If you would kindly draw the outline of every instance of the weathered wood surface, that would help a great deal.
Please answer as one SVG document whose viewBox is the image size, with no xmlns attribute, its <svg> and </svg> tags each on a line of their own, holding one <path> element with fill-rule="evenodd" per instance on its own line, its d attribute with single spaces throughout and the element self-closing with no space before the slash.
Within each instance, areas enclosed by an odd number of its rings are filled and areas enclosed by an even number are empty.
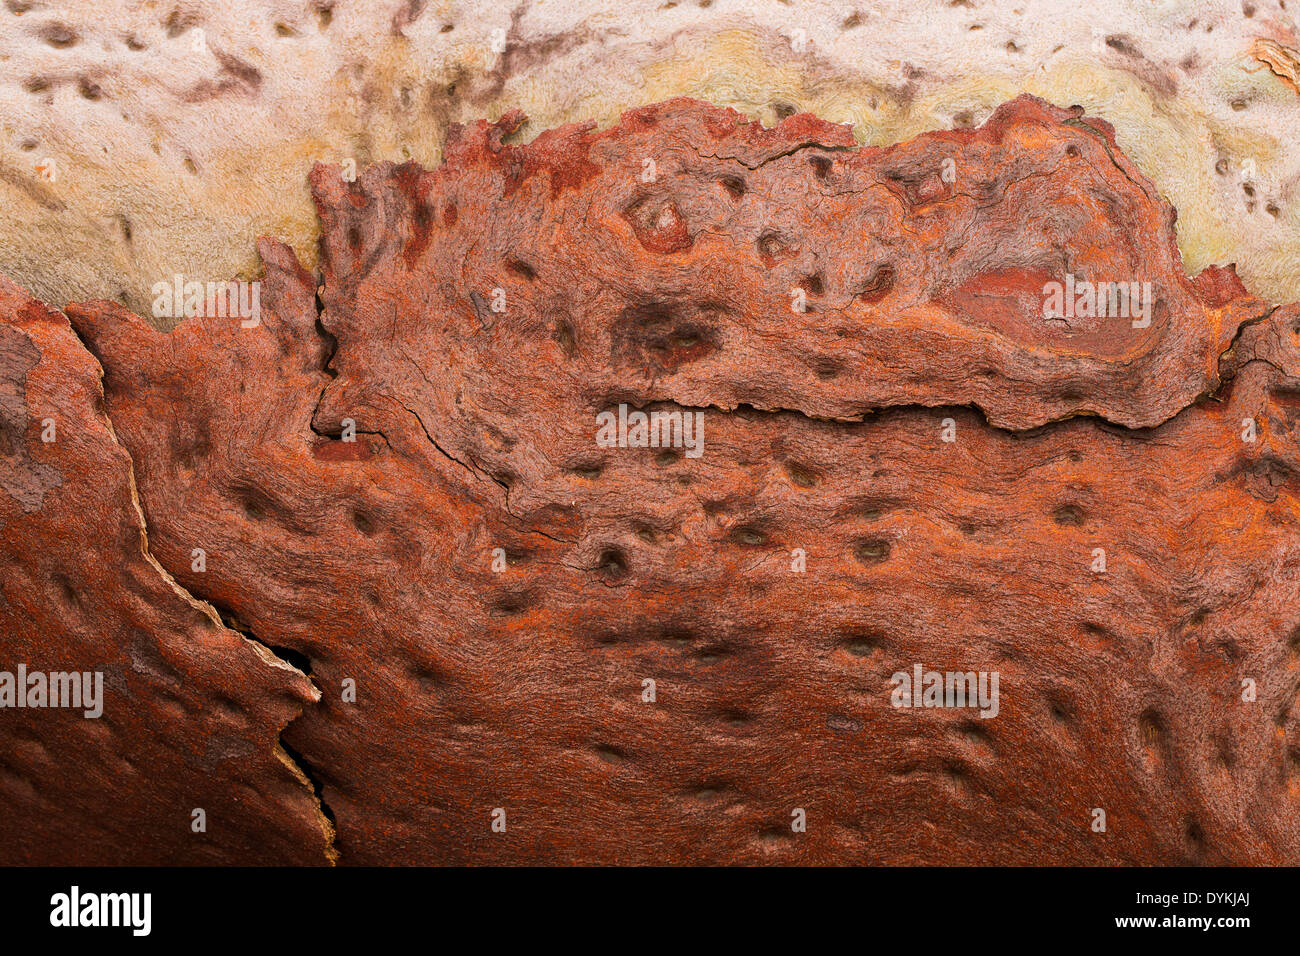
<svg viewBox="0 0 1300 956">
<path fill-rule="evenodd" d="M 133 464 L 152 554 L 180 585 L 258 642 L 300 661 L 321 693 L 282 733 L 335 819 L 340 862 L 1275 863 L 1300 861 L 1300 751 L 1294 707 L 1300 684 L 1300 533 L 1297 529 L 1300 311 L 1252 298 L 1228 268 L 1186 278 L 1172 237 L 1173 212 L 1115 147 L 1105 123 L 1021 97 L 977 130 L 930 134 L 891 149 L 853 149 L 848 131 L 800 114 L 769 130 L 684 99 L 631 112 L 605 133 L 565 126 L 519 148 L 502 142 L 520 117 L 458 130 L 441 169 L 376 165 L 348 183 L 334 166 L 312 174 L 323 231 L 319 285 L 280 243 L 264 239 L 260 321 L 195 317 L 167 335 L 107 301 L 68 307 L 71 323 L 103 368 L 104 409 Z M 77 540 L 106 568 L 140 557 L 85 524 L 134 519 L 124 506 L 87 510 L 66 498 L 76 477 L 106 495 L 126 464 L 113 442 L 67 464 L 35 514 L 4 495 L 6 541 Z M 1043 286 L 1071 274 L 1085 281 L 1151 281 L 1151 325 L 1125 317 L 1043 319 Z M 925 669 L 999 674 L 998 711 L 893 706 L 891 675 Z M 703 416 L 702 450 L 599 446 L 597 414 L 620 406 Z M 71 796 L 53 806 L 17 803 L 11 816 L 55 845 L 82 813 Z M 95 423 L 92 364 L 69 337 L 39 368 L 81 382 L 84 429 Z M 46 465 L 35 424 L 6 420 L 11 470 Z M 65 604 L 36 605 L 28 633 L 87 641 Z M 86 581 L 100 620 L 121 627 L 120 584 Z M 262 756 L 289 713 L 258 697 Z M 325 856 L 284 819 L 262 813 L 273 839 Z M 177 628 L 167 640 L 203 664 L 212 640 Z M 201 731 L 152 721 L 151 731 L 189 753 Z M 177 822 L 159 811 L 154 827 L 187 829 L 188 783 L 176 777 Z M 31 559 L 5 564 L 4 594 L 35 576 Z M 202 786 L 222 784 L 257 767 L 236 761 L 207 774 Z M 87 778 L 84 792 L 134 793 L 130 781 Z M 229 677 L 244 693 L 284 673 Z M 44 575 L 81 559 L 52 550 Z M 187 832 L 157 844 L 184 857 Z M 2 712 L 6 755 L 21 747 Z M 159 597 L 190 613 L 158 576 Z M 251 859 L 235 837 L 222 858 Z"/>
</svg>

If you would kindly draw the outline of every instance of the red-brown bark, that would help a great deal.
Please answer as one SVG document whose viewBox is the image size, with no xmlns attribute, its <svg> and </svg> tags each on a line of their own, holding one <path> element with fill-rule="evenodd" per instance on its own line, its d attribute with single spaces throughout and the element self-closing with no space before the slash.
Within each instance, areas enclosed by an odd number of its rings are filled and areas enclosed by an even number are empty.
<svg viewBox="0 0 1300 956">
<path fill-rule="evenodd" d="M 323 165 L 311 177 L 323 226 L 321 289 L 281 244 L 265 239 L 261 321 L 194 318 L 166 336 L 111 302 L 68 307 L 72 323 L 103 367 L 106 410 L 134 463 L 153 553 L 180 584 L 266 644 L 305 654 L 322 695 L 283 736 L 323 785 L 343 862 L 1292 863 L 1299 861 L 1300 747 L 1294 710 L 1300 673 L 1297 307 L 1274 309 L 1247 294 L 1229 268 L 1185 277 L 1172 233 L 1173 212 L 1118 150 L 1106 124 L 1021 97 L 978 130 L 929 134 L 891 149 L 855 149 L 848 130 L 798 115 L 767 131 L 726 111 L 682 100 L 634 111 L 605 133 L 567 126 L 520 148 L 502 142 L 519 117 L 456 131 L 440 170 L 380 164 L 351 184 Z M 1155 292 L 1149 328 L 1122 317 L 1045 321 L 1042 287 L 1069 274 L 1088 281 L 1150 281 Z M 999 713 L 891 706 L 891 675 L 914 668 L 1000 674 Z M 704 415 L 703 450 L 598 446 L 597 414 L 618 406 Z M 24 537 L 67 534 L 24 523 Z"/>
</svg>

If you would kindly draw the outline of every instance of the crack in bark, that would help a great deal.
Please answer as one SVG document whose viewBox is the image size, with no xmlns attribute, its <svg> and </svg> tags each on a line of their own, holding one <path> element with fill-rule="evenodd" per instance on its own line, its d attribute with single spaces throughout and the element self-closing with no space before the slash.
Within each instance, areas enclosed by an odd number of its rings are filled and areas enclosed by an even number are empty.
<svg viewBox="0 0 1300 956">
<path fill-rule="evenodd" d="M 194 594 L 179 583 L 154 555 L 149 547 L 147 523 L 134 472 L 134 458 L 118 438 L 104 403 L 102 363 L 69 320 L 68 327 L 86 352 L 94 358 L 98 367 L 99 415 L 111 439 L 126 457 L 128 488 L 138 527 L 140 553 L 176 595 L 216 625 L 238 633 L 268 665 L 292 671 L 306 679 L 316 694 L 316 701 L 320 699 L 320 689 L 309 676 L 265 643 L 246 630 L 228 625 L 215 604 Z M 298 715 L 279 728 L 272 752 L 312 795 L 320 829 L 325 842 L 324 854 L 330 866 L 336 865 L 339 858 L 333 812 L 324 801 L 310 766 L 284 744 L 283 735 L 306 711 L 306 703 L 299 708 Z"/>
<path fill-rule="evenodd" d="M 1124 429 L 1126 433 L 1136 434 L 1153 431 L 1167 425 L 1204 401 L 1218 399 L 1222 391 L 1245 363 L 1225 369 L 1223 364 L 1230 359 L 1246 328 L 1268 320 L 1279 307 L 1273 306 L 1262 314 L 1241 322 L 1228 345 L 1215 359 L 1218 382 L 1161 421 L 1151 425 L 1131 426 L 1115 422 L 1103 415 L 1086 411 L 1074 411 L 1026 428 L 1014 428 L 992 422 L 987 411 L 977 400 L 964 403 L 940 402 L 929 404 L 919 402 L 873 405 L 850 417 L 837 417 L 817 414 L 781 405 L 761 406 L 743 401 L 730 408 L 715 403 L 687 404 L 672 398 L 650 399 L 639 405 L 633 402 L 626 402 L 630 407 L 642 410 L 656 404 L 673 406 L 684 411 L 712 411 L 726 415 L 739 414 L 744 408 L 761 415 L 791 414 L 809 421 L 853 426 L 864 424 L 870 416 L 877 416 L 888 412 L 926 410 L 970 410 L 979 414 L 985 426 L 990 429 L 1012 435 L 1025 435 L 1075 419 L 1092 421 Z"/>
<path fill-rule="evenodd" d="M 850 145 L 828 144 L 815 140 L 810 139 L 769 156 L 763 158 L 751 165 L 743 157 L 736 155 L 708 154 L 695 151 L 700 158 L 718 161 L 731 161 L 750 171 L 755 171 L 771 163 L 809 149 L 819 149 L 831 152 L 854 152 L 863 148 L 859 145 Z"/>
</svg>

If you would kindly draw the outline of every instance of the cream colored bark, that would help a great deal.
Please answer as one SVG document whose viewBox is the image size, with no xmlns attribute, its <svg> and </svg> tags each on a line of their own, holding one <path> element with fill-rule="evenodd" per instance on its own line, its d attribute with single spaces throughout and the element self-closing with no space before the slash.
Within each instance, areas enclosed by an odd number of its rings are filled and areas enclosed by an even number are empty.
<svg viewBox="0 0 1300 956">
<path fill-rule="evenodd" d="M 531 117 L 520 137 L 572 120 L 609 124 L 623 109 L 681 94 L 707 99 L 770 122 L 785 110 L 806 110 L 853 125 L 860 142 L 881 145 L 930 129 L 980 123 L 997 104 L 1025 90 L 1063 106 L 1078 103 L 1115 125 L 1121 146 L 1179 210 L 1178 236 L 1189 272 L 1233 260 L 1251 291 L 1277 301 L 1300 299 L 1300 102 L 1295 86 L 1298 0 L 1092 0 L 808 2 L 769 0 L 682 2 L 545 0 L 513 6 L 484 0 L 457 3 L 239 0 L 195 4 L 8 0 L 0 11 L 0 270 L 50 303 L 106 296 L 148 315 L 153 284 L 180 274 L 202 281 L 256 276 L 255 236 L 279 235 L 311 264 L 318 232 L 305 177 L 314 161 L 438 160 L 447 125 L 521 108 Z"/>
</svg>

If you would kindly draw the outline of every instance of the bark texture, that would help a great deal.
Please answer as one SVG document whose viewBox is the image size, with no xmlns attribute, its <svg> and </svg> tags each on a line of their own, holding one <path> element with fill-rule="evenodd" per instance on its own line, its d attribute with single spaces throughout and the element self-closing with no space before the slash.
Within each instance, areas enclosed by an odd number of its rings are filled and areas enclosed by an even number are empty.
<svg viewBox="0 0 1300 956">
<path fill-rule="evenodd" d="M 323 229 L 318 280 L 280 243 L 264 239 L 260 322 L 198 316 L 166 335 L 112 302 L 69 306 L 68 318 L 103 368 L 106 412 L 133 461 L 152 554 L 182 587 L 260 643 L 298 657 L 322 693 L 282 734 L 335 820 L 342 863 L 1300 863 L 1300 745 L 1294 708 L 1300 687 L 1300 444 L 1300 308 L 1274 308 L 1248 294 L 1229 267 L 1186 278 L 1173 236 L 1173 211 L 1119 151 L 1107 124 L 1022 96 L 978 129 L 926 135 L 896 147 L 855 149 L 849 130 L 800 113 L 769 130 L 705 104 L 680 99 L 630 112 L 607 132 L 571 125 L 510 146 L 520 115 L 455 130 L 440 169 L 378 164 L 348 183 L 337 167 L 317 166 L 311 180 Z M 80 533 L 89 518 L 68 494 L 74 477 L 106 495 L 129 462 L 107 434 L 101 456 L 59 464 L 9 418 L 41 414 L 28 386 L 26 400 L 7 399 L 6 537 L 35 552 Z M 1000 709 L 986 720 L 969 708 L 893 707 L 890 677 L 923 668 L 1000 674 Z M 1070 274 L 1082 281 L 1150 281 L 1151 325 L 1116 316 L 1043 319 L 1043 285 Z M 618 407 L 703 415 L 703 451 L 597 445 L 597 414 Z M 85 430 L 95 426 L 93 364 L 64 329 L 64 351 L 39 366 L 57 387 L 85 392 Z M 220 635 L 231 661 L 250 647 L 223 628 L 170 632 L 184 668 Z M 265 711 L 262 741 L 292 714 L 255 693 L 259 680 L 303 681 L 271 666 L 232 683 Z M 64 603 L 30 608 L 33 633 L 90 641 Z M 47 561 L 8 561 L 1 583 L 11 607 L 14 587 L 80 559 L 55 549 Z M 21 825 L 56 844 L 78 814 L 30 809 Z M 87 586 L 113 628 L 128 612 L 117 580 Z M 286 821 L 267 811 L 264 831 L 299 849 L 314 845 Z M 145 560 L 162 606 L 200 616 Z M 247 765 L 225 764 L 202 785 L 224 785 Z M 190 725 L 172 732 L 182 751 L 202 747 Z M 7 335 L 25 334 L 21 310 L 6 308 Z M 224 859 L 250 858 L 233 840 Z"/>
<path fill-rule="evenodd" d="M 150 553 L 128 457 L 104 414 L 99 370 L 64 318 L 0 278 L 0 534 L 4 542 L 0 578 L 0 668 L 13 675 L 19 665 L 39 674 L 102 673 L 102 716 L 85 717 L 86 707 L 48 707 L 16 708 L 10 699 L 0 717 L 0 863 L 14 864 L 324 864 L 332 850 L 332 829 L 297 766 L 279 745 L 279 731 L 320 695 L 306 677 L 254 642 L 222 626 L 214 610 L 179 587 Z"/>
</svg>

